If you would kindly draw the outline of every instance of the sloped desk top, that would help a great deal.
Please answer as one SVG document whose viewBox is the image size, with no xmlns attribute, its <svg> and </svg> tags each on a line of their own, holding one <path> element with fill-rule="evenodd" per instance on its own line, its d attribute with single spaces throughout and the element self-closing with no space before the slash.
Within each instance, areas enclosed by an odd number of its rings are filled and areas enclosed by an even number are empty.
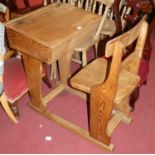
<svg viewBox="0 0 155 155">
<path fill-rule="evenodd" d="M 73 7 L 67 4 L 57 3 L 52 4 L 22 16 L 18 18 L 5 23 L 6 28 L 9 41 L 11 47 L 25 54 L 40 60 L 46 63 L 50 63 L 58 59 L 66 53 L 66 52 L 73 51 L 74 48 L 78 47 L 81 43 L 86 41 L 92 37 L 95 33 L 101 17 L 79 8 Z"/>
</svg>

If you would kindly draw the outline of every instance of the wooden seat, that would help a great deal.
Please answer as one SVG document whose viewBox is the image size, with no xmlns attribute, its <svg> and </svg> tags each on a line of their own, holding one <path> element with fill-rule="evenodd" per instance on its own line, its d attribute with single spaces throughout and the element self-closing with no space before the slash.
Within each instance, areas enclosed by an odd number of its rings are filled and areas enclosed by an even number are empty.
<svg viewBox="0 0 155 155">
<path fill-rule="evenodd" d="M 147 31 L 148 25 L 145 21 L 145 16 L 134 28 L 127 32 L 108 42 L 106 46 L 106 57 L 112 56 L 112 61 L 110 62 L 103 58 L 99 58 L 95 60 L 83 68 L 76 74 L 71 78 L 70 83 L 73 88 L 77 89 L 86 93 L 90 95 L 90 136 L 107 145 L 110 145 L 111 134 L 121 120 L 124 122 L 129 123 L 131 122 L 130 109 L 129 102 L 130 96 L 135 89 L 138 85 L 140 78 L 138 75 L 138 71 L 145 42 Z M 133 52 L 127 55 L 125 59 L 122 59 L 123 55 L 126 54 L 126 48 L 136 41 L 137 41 L 135 48 Z"/>
<path fill-rule="evenodd" d="M 107 72 L 106 72 L 108 64 L 108 61 L 104 59 L 100 58 L 93 61 L 93 62 L 89 64 L 80 71 L 79 72 L 76 76 L 72 78 L 71 83 L 73 87 L 90 94 L 90 90 L 93 85 L 101 84 L 104 80 L 105 82 Z M 115 103 L 118 102 L 124 98 L 135 89 L 135 86 L 139 83 L 140 79 L 140 77 L 132 73 L 122 69 L 118 80 L 118 88 L 116 93 L 115 102 Z M 93 75 L 92 73 L 93 71 Z"/>
</svg>

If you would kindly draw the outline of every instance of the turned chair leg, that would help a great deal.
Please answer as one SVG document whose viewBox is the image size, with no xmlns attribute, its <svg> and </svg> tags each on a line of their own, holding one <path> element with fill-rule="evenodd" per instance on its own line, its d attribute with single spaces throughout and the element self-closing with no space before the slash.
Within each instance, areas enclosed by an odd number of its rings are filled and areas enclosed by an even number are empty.
<svg viewBox="0 0 155 155">
<path fill-rule="evenodd" d="M 86 66 L 87 64 L 87 49 L 86 51 L 82 51 L 82 67 Z M 98 46 L 98 43 L 97 43 L 93 46 L 95 53 L 95 58 L 99 57 L 98 56 L 97 50 Z"/>
<path fill-rule="evenodd" d="M 0 99 L 2 106 L 10 118 L 14 123 L 18 123 L 18 121 L 15 117 L 10 109 L 10 108 L 7 101 L 5 96 L 4 93 L 3 93 Z"/>
<path fill-rule="evenodd" d="M 17 105 L 17 101 L 13 103 L 10 103 L 9 101 L 9 106 L 15 117 L 20 117 L 19 111 Z"/>
<path fill-rule="evenodd" d="M 146 85 L 147 84 L 147 80 L 145 80 L 143 84 Z"/>
<path fill-rule="evenodd" d="M 87 51 L 83 51 L 82 54 L 82 67 L 86 66 L 87 64 Z"/>
<path fill-rule="evenodd" d="M 135 104 L 139 97 L 139 90 L 140 92 L 139 87 L 137 87 L 133 93 L 132 92 L 129 104 L 131 108 L 131 111 L 134 111 L 135 107 Z"/>
<path fill-rule="evenodd" d="M 96 59 L 98 56 L 98 52 L 97 54 L 98 48 L 98 43 L 97 43 L 92 47 L 94 47 L 95 55 Z"/>
<path fill-rule="evenodd" d="M 43 64 L 44 75 L 42 79 L 43 79 L 43 80 L 46 84 L 48 87 L 48 88 L 52 88 L 52 84 L 51 84 L 48 72 L 48 68 L 47 64 Z"/>
<path fill-rule="evenodd" d="M 52 80 L 57 78 L 57 63 L 55 62 L 51 64 L 51 68 L 50 79 Z"/>
</svg>

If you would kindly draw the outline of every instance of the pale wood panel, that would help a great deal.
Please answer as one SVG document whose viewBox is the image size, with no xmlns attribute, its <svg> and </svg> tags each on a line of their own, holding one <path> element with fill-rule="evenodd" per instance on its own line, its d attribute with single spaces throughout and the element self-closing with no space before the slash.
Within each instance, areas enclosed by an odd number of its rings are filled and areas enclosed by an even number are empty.
<svg viewBox="0 0 155 155">
<path fill-rule="evenodd" d="M 104 82 L 105 82 L 106 78 L 108 75 L 107 67 L 108 65 L 108 61 L 104 59 L 100 58 L 101 59 L 97 59 L 90 64 L 89 64 L 80 71 L 79 70 L 78 74 L 71 79 L 71 83 L 73 87 L 78 89 L 87 93 L 90 93 L 91 87 L 94 85 L 100 84 Z M 139 76 L 136 75 L 125 70 L 121 70 L 120 73 L 120 77 L 119 75 L 117 90 L 115 100 L 116 104 L 117 103 L 124 98 L 134 90 L 136 85 L 138 84 L 140 79 Z M 94 74 L 91 73 L 93 72 Z"/>
<path fill-rule="evenodd" d="M 75 77 L 74 75 L 72 79 L 71 77 L 71 83 L 72 87 L 76 88 L 87 93 L 90 93 L 90 89 L 93 85 L 98 84 L 100 84 L 104 82 L 106 76 L 107 70 L 107 60 L 101 59 L 96 59 L 96 60 L 86 66 L 80 71 L 78 73 Z"/>
</svg>

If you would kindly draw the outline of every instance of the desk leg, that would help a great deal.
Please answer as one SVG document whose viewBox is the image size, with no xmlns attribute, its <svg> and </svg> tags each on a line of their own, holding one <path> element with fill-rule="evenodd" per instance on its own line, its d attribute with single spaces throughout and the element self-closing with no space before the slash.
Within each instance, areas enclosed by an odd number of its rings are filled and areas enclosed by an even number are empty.
<svg viewBox="0 0 155 155">
<path fill-rule="evenodd" d="M 31 101 L 30 105 L 37 110 L 44 112 L 46 111 L 46 108 L 44 102 L 43 104 L 43 99 L 41 91 L 41 87 L 42 73 L 42 62 L 38 60 L 28 56 L 24 55 L 23 56 L 24 64 L 27 78 L 28 82 L 29 89 L 31 100 Z"/>
<path fill-rule="evenodd" d="M 59 60 L 58 62 L 59 66 L 60 77 L 60 81 L 65 84 L 67 84 L 67 80 L 71 75 L 71 61 L 73 52 L 72 54 L 72 52 L 68 52 L 67 54 L 60 59 Z"/>
</svg>

